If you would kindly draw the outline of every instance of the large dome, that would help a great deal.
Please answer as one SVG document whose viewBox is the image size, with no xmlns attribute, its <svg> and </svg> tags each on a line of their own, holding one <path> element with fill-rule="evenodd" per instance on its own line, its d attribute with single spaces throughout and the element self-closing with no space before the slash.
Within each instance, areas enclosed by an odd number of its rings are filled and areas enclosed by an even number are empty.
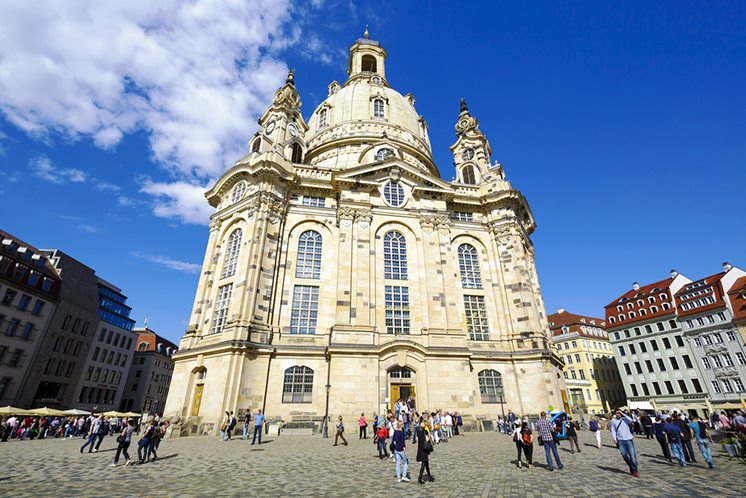
<svg viewBox="0 0 746 498">
<path fill-rule="evenodd" d="M 388 86 L 383 67 L 385 53 L 378 43 L 370 40 L 359 40 L 350 51 L 350 77 L 342 86 L 333 81 L 329 86 L 329 95 L 315 110 L 308 122 L 306 161 L 310 164 L 338 169 L 348 168 L 375 161 L 380 148 L 388 148 L 397 157 L 427 171 L 435 171 L 425 120 L 416 112 L 414 98 L 410 93 L 405 96 Z"/>
</svg>

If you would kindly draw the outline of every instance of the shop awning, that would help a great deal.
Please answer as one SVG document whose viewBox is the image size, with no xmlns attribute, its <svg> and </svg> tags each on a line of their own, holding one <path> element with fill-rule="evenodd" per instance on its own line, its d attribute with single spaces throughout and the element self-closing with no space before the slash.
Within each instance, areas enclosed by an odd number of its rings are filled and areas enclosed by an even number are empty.
<svg viewBox="0 0 746 498">
<path fill-rule="evenodd" d="M 632 410 L 654 410 L 654 407 L 652 405 L 649 401 L 630 401 L 629 404 L 629 408 Z"/>
</svg>

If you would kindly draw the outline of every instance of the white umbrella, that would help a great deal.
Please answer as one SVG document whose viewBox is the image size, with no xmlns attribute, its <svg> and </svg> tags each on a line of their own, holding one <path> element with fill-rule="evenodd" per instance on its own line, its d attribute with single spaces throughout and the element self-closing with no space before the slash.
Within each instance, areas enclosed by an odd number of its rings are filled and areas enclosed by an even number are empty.
<svg viewBox="0 0 746 498">
<path fill-rule="evenodd" d="M 70 410 L 65 410 L 63 413 L 70 415 L 90 415 L 92 412 L 87 411 L 78 409 L 68 409 Z"/>
</svg>

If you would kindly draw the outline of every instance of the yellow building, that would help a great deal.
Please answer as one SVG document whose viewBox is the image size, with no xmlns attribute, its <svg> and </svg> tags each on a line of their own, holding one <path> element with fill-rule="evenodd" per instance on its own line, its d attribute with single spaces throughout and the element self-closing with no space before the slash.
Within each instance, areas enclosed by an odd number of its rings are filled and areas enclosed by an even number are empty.
<svg viewBox="0 0 746 498">
<path fill-rule="evenodd" d="M 579 411 L 584 413 L 601 414 L 626 404 L 624 388 L 605 329 L 605 320 L 578 315 L 560 309 L 557 313 L 547 316 L 556 353 L 564 362 L 564 374 L 567 390 L 564 396 L 569 409 L 574 413 Z"/>
<path fill-rule="evenodd" d="M 561 361 L 553 355 L 530 235 L 536 226 L 526 200 L 504 177 L 502 166 L 491 162 L 491 147 L 463 100 L 457 118 L 455 143 L 451 147 L 458 178 L 450 182 L 442 180 L 433 159 L 425 120 L 415 111 L 413 94 L 402 95 L 390 86 L 385 69 L 386 52 L 379 43 L 364 37 L 351 46 L 346 81 L 328 85 L 328 96 L 305 121 L 293 72 L 259 121 L 260 130 L 250 141 L 250 149 L 205 195 L 215 210 L 191 319 L 176 356 L 171 388 L 164 415 L 180 417 L 180 434 L 214 431 L 226 409 L 238 413 L 259 408 L 287 422 L 321 420 L 326 413 L 353 420 L 362 412 L 383 411 L 401 397 L 415 396 L 417 409 L 456 410 L 471 418 L 495 418 L 501 403 L 519 413 L 534 414 L 561 400 Z"/>
</svg>

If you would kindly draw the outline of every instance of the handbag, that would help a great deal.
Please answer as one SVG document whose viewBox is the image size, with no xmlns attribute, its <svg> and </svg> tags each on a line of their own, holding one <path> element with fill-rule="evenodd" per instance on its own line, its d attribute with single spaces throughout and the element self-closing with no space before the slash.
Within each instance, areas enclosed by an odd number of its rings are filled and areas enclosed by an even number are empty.
<svg viewBox="0 0 746 498">
<path fill-rule="evenodd" d="M 540 435 L 538 442 L 539 440 L 539 446 L 543 446 L 544 444 L 544 442 L 541 436 Z"/>
<path fill-rule="evenodd" d="M 423 445 L 423 451 L 426 453 L 431 453 L 434 449 L 432 442 L 429 440 L 425 440 L 425 441 Z"/>
<path fill-rule="evenodd" d="M 390 444 L 389 449 L 392 453 L 395 451 L 395 443 L 392 441 Z"/>
<path fill-rule="evenodd" d="M 124 441 L 125 439 L 123 435 L 119 435 L 116 439 L 116 442 L 119 443 L 125 442 Z"/>
</svg>

